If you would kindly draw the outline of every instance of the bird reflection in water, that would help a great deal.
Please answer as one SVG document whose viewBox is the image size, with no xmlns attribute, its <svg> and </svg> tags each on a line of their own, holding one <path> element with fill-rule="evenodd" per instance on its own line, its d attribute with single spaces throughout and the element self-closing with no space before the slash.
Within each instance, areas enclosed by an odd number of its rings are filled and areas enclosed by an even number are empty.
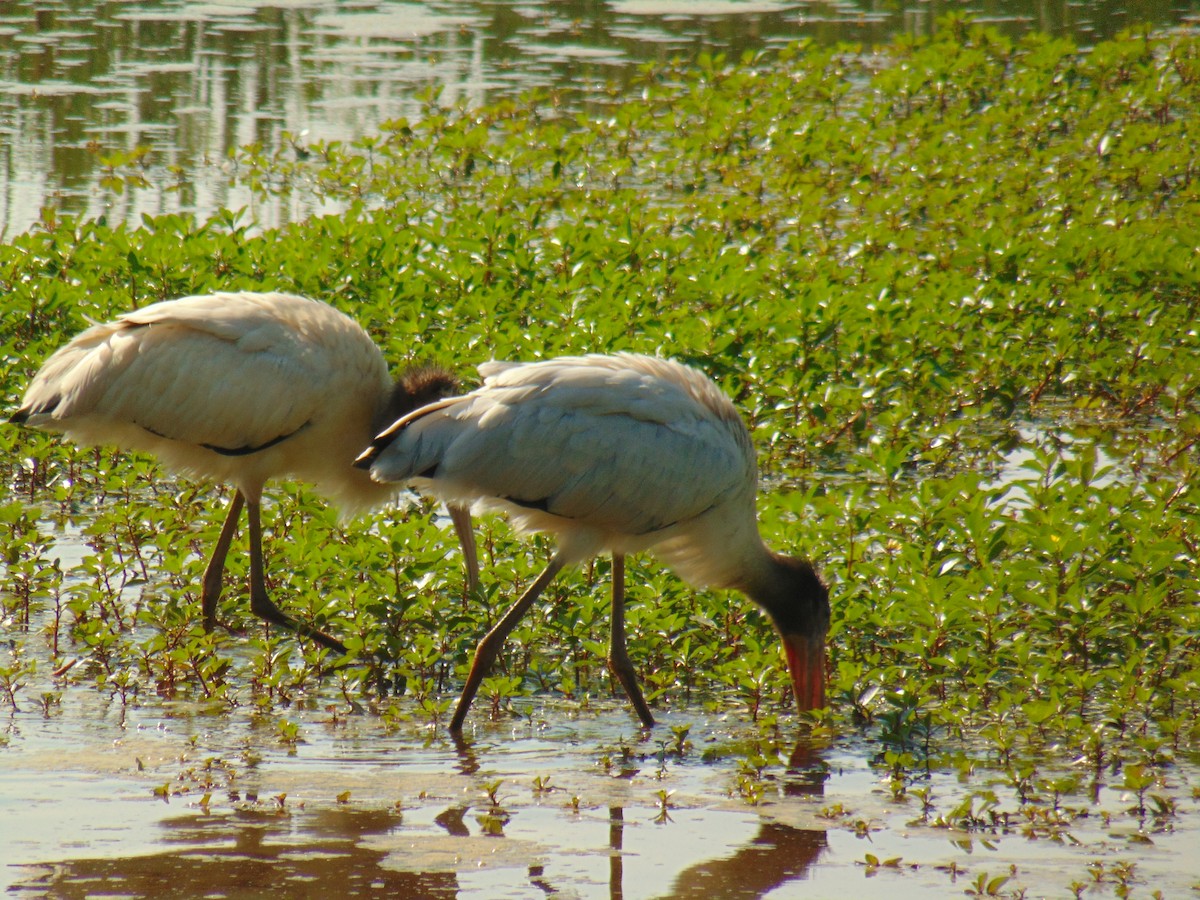
<svg viewBox="0 0 1200 900">
<path fill-rule="evenodd" d="M 761 898 L 786 883 L 804 878 L 827 845 L 827 832 L 823 829 L 800 829 L 775 821 L 763 820 L 755 837 L 731 856 L 707 861 L 688 867 L 677 876 L 667 897 L 676 900 L 691 898 Z M 790 797 L 822 797 L 827 771 L 817 749 L 803 740 L 793 750 L 783 782 L 784 794 Z"/>
<path fill-rule="evenodd" d="M 461 894 L 460 872 L 434 864 L 426 871 L 406 871 L 397 861 L 413 865 L 421 843 L 406 836 L 405 817 L 396 809 L 355 809 L 340 807 L 299 809 L 247 808 L 220 815 L 189 813 L 162 821 L 168 852 L 119 858 L 62 860 L 12 868 L 13 891 L 68 898 L 118 892 L 132 896 L 191 897 L 202 891 L 209 896 L 250 896 L 280 893 L 293 896 L 393 896 L 416 900 L 448 900 Z M 801 828 L 762 818 L 753 837 L 724 857 L 700 861 L 676 872 L 662 900 L 693 898 L 760 898 L 793 881 L 804 880 L 827 846 L 826 831 Z M 608 895 L 615 900 L 625 897 L 626 860 L 638 850 L 625 848 L 625 827 L 647 827 L 644 809 L 635 810 L 636 823 L 627 821 L 625 807 L 613 804 L 608 809 L 607 847 L 602 841 L 590 851 L 608 857 Z M 780 782 L 787 798 L 821 798 L 827 770 L 818 750 L 798 745 Z M 527 867 L 527 883 L 543 894 L 570 893 L 574 886 L 555 863 L 553 832 L 538 836 L 540 847 Z M 450 838 L 477 841 L 482 835 L 470 815 L 472 805 L 455 803 L 432 819 L 440 831 Z M 479 760 L 465 743 L 463 766 L 478 770 Z M 713 811 L 712 826 L 723 827 L 722 812 Z M 663 828 L 686 828 L 668 821 Z"/>
<path fill-rule="evenodd" d="M 762 819 L 756 836 L 729 856 L 704 861 L 688 867 L 677 875 L 663 900 L 709 900 L 713 898 L 761 898 L 791 881 L 802 880 L 827 846 L 826 830 L 797 828 L 782 822 Z M 817 749 L 807 742 L 800 742 L 793 750 L 783 782 L 785 796 L 821 798 L 828 774 Z M 623 900 L 625 895 L 624 876 L 625 849 L 624 845 L 625 811 L 622 806 L 609 806 L 609 900 Z M 552 892 L 561 887 L 546 876 L 544 867 L 536 867 L 536 875 L 531 869 L 531 879 L 540 889 Z"/>
<path fill-rule="evenodd" d="M 403 897 L 412 900 L 455 900 L 460 890 L 455 871 L 401 872 L 384 864 L 389 851 L 365 845 L 363 838 L 386 834 L 400 827 L 400 814 L 386 810 L 351 810 L 339 808 L 304 813 L 304 835 L 297 837 L 295 817 L 281 813 L 241 812 L 231 816 L 182 816 L 164 821 L 168 842 L 176 847 L 170 852 L 122 858 L 80 859 L 20 867 L 25 876 L 9 889 L 28 895 L 73 898 L 116 895 L 144 897 L 365 896 Z"/>
</svg>

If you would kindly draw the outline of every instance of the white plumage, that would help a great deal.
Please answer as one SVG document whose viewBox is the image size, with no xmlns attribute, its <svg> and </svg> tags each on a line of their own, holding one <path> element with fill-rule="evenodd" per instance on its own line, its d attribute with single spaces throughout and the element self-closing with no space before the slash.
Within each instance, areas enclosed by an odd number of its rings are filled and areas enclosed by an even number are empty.
<svg viewBox="0 0 1200 900">
<path fill-rule="evenodd" d="M 343 645 L 317 630 L 295 624 L 267 598 L 262 570 L 260 500 L 267 480 L 286 476 L 310 482 L 350 514 L 385 501 L 395 492 L 376 483 L 351 463 L 377 430 L 400 414 L 453 390 L 455 379 L 435 369 L 411 373 L 392 385 L 381 351 L 356 322 L 324 303 L 289 294 L 240 292 L 193 296 L 154 304 L 91 327 L 57 350 L 38 371 L 11 421 L 64 434 L 80 444 L 105 444 L 153 454 L 174 471 L 234 485 L 238 489 L 203 581 L 202 602 L 206 626 L 213 626 L 224 562 L 244 501 L 250 522 L 251 608 L 261 617 L 295 629 L 342 653 Z M 469 519 L 464 509 L 451 510 L 468 561 L 468 580 L 473 588 L 476 571 Z"/>
<path fill-rule="evenodd" d="M 460 730 L 473 695 L 509 631 L 562 567 L 607 550 L 614 556 L 613 632 L 609 661 L 646 726 L 654 724 L 625 651 L 623 624 L 623 555 L 652 549 L 690 583 L 743 590 L 771 616 L 783 638 L 800 709 L 823 704 L 824 637 L 829 617 L 827 592 L 809 563 L 771 554 L 758 535 L 755 508 L 757 469 L 751 438 L 731 402 L 699 371 L 671 361 L 634 355 L 568 357 L 529 364 L 495 363 L 482 364 L 483 386 L 464 396 L 441 400 L 407 414 L 381 434 L 359 460 L 379 482 L 406 482 L 455 506 L 507 512 L 520 530 L 555 533 L 560 547 L 546 570 L 481 643 L 451 727 Z"/>
</svg>

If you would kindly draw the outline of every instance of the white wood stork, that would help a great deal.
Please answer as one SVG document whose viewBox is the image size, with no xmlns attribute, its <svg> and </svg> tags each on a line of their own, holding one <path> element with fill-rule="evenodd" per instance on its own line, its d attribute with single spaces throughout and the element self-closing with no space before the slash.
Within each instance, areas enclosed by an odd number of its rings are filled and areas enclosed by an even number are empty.
<svg viewBox="0 0 1200 900">
<path fill-rule="evenodd" d="M 202 609 L 206 629 L 214 627 L 225 561 L 244 504 L 249 522 L 251 610 L 259 617 L 289 628 L 342 654 L 342 643 L 285 615 L 268 597 L 264 581 L 260 503 L 266 481 L 287 475 L 313 484 L 350 514 L 388 500 L 396 490 L 375 482 L 352 464 L 357 454 L 378 431 L 404 413 L 456 389 L 457 380 L 434 367 L 412 371 L 392 383 L 382 354 L 358 323 L 324 303 L 284 293 L 229 292 L 156 303 L 85 330 L 51 355 L 30 383 L 21 406 L 9 421 L 62 434 L 80 444 L 101 444 L 153 454 L 173 471 L 234 485 L 236 490 L 202 582 Z M 477 586 L 478 570 L 469 514 L 463 506 L 450 511 L 465 556 L 469 591 Z"/>
<path fill-rule="evenodd" d="M 492 362 L 479 366 L 484 385 L 463 396 L 443 399 L 406 414 L 378 437 L 357 461 L 378 481 L 408 483 L 455 506 L 505 511 L 521 531 L 554 533 L 559 548 L 547 567 L 480 643 L 450 728 L 459 733 L 474 695 L 512 628 L 562 567 L 607 550 L 613 554 L 613 608 L 609 663 L 646 727 L 654 725 L 625 648 L 623 556 L 651 548 L 690 583 L 742 590 L 770 616 L 782 639 L 800 711 L 823 706 L 825 642 L 830 613 L 827 590 L 809 562 L 772 553 L 759 537 L 755 507 L 757 468 L 751 437 L 729 399 L 700 371 L 668 360 L 621 354 L 568 357 L 524 364 Z"/>
</svg>

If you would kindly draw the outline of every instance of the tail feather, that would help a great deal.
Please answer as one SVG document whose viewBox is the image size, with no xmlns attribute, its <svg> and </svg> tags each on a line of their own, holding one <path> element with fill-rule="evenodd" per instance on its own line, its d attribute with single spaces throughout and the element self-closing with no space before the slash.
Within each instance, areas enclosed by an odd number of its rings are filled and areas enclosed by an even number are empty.
<svg viewBox="0 0 1200 900">
<path fill-rule="evenodd" d="M 56 393 L 48 397 L 32 401 L 27 393 L 26 402 L 21 407 L 10 414 L 7 420 L 10 424 L 21 425 L 26 425 L 33 428 L 52 426 L 50 421 L 54 418 L 55 414 L 63 399 L 61 394 Z"/>
</svg>

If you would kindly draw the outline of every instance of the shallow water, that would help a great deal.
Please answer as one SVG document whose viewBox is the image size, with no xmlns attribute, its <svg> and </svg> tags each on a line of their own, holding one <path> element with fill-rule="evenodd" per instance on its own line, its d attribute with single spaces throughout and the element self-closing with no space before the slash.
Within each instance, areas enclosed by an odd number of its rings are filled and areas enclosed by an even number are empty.
<svg viewBox="0 0 1200 900">
<path fill-rule="evenodd" d="M 281 743 L 275 719 L 257 719 L 245 708 L 223 714 L 149 699 L 126 708 L 83 684 L 58 684 L 62 703 L 45 714 L 35 700 L 53 680 L 27 685 L 21 709 L 5 720 L 0 758 L 0 883 L 21 896 L 256 896 L 271 886 L 292 896 L 537 897 L 548 895 L 589 898 L 885 896 L 893 898 L 960 895 L 978 876 L 1006 877 L 1035 896 L 1064 896 L 1099 873 L 1086 896 L 1115 896 L 1120 863 L 1136 860 L 1131 884 L 1178 897 L 1200 882 L 1196 855 L 1199 767 L 1185 762 L 1173 769 L 1179 813 L 1168 823 L 1129 816 L 1130 797 L 1103 786 L 1088 809 L 1061 827 L 1011 821 L 969 832 L 922 823 L 920 804 L 911 794 L 897 801 L 870 760 L 875 748 L 853 735 L 840 735 L 830 750 L 798 743 L 791 762 L 768 765 L 761 774 L 762 795 L 753 804 L 738 790 L 745 750 L 756 738 L 740 717 L 687 710 L 667 712 L 653 735 L 642 735 L 619 703 L 588 709 L 526 701 L 520 718 L 492 724 L 476 709 L 461 744 L 421 720 L 389 724 L 376 714 L 337 715 L 333 696 L 283 713 L 300 728 L 298 743 Z M 989 785 L 1009 809 L 1017 807 L 992 772 L 965 779 L 934 771 L 926 784 L 941 811 Z M 672 726 L 689 725 L 692 745 L 682 757 L 669 753 Z M 871 867 L 868 856 L 894 863 Z"/>
<path fill-rule="evenodd" d="M 1161 28 L 1192 26 L 1200 13 L 1196 2 L 1156 0 L 1135 6 L 1106 0 L 1061 4 L 1027 1 L 1002 4 L 929 2 L 863 3 L 625 0 L 610 3 L 472 0 L 408 3 L 379 0 L 243 0 L 151 0 L 134 4 L 120 0 L 9 0 L 0 7 L 0 236 L 11 237 L 37 222 L 44 205 L 62 212 L 137 223 L 142 215 L 188 211 L 204 218 L 219 208 L 246 208 L 256 224 L 271 227 L 324 210 L 301 197 L 263 202 L 233 181 L 227 160 L 230 150 L 257 141 L 271 152 L 292 142 L 349 141 L 374 132 L 385 120 L 420 117 L 422 93 L 437 90 L 442 103 L 476 105 L 537 88 L 556 91 L 568 102 L 602 101 L 605 85 L 625 83 L 646 62 L 708 51 L 733 57 L 802 39 L 883 43 L 898 33 L 926 34 L 946 11 L 969 12 L 1015 36 L 1032 28 L 1069 35 L 1085 46 L 1142 20 Z M 143 146 L 149 154 L 120 172 L 146 173 L 148 184 L 126 183 L 119 193 L 103 187 L 108 165 Z"/>
<path fill-rule="evenodd" d="M 1069 896 L 1082 885 L 1088 897 L 1117 897 L 1122 884 L 1169 897 L 1191 894 L 1200 883 L 1200 759 L 1176 758 L 1152 792 L 1173 802 L 1175 815 L 1136 814 L 1136 798 L 1113 784 L 1117 773 L 1103 773 L 1090 791 L 1023 804 L 996 768 L 937 769 L 896 795 L 884 767 L 872 764 L 883 748 L 864 734 L 844 731 L 815 745 L 787 714 L 782 725 L 783 758 L 740 709 L 656 709 L 660 726 L 646 734 L 623 703 L 527 699 L 513 701 L 519 715 L 490 722 L 485 703 L 475 705 L 459 743 L 408 700 L 397 700 L 402 716 L 383 715 L 366 700 L 353 708 L 330 677 L 317 692 L 259 714 L 245 695 L 231 708 L 172 701 L 144 693 L 127 704 L 99 688 L 86 658 L 58 676 L 45 636 L 51 610 L 42 608 L 27 631 L 10 628 L 0 649 L 0 668 L 31 658 L 36 664 L 0 720 L 0 884 L 18 896 L 89 897 L 98 895 L 248 897 L 283 888 L 289 896 L 399 896 L 417 898 L 699 898 L 888 897 L 960 896 L 982 876 L 1033 896 Z M 981 814 L 970 829 L 939 824 L 955 807 L 987 790 L 995 794 L 997 817 Z M 59 533 L 53 554 L 67 573 L 81 566 L 90 552 L 78 530 Z M 232 684 L 249 681 L 249 656 L 234 636 L 219 650 L 234 668 Z M 1037 760 L 1043 775 L 1095 776 L 1068 760 Z M 682 754 L 673 751 L 676 729 L 687 726 L 689 743 Z M 929 790 L 931 810 L 924 815 L 917 790 Z M 284 721 L 296 726 L 296 740 L 281 739 Z"/>
</svg>

